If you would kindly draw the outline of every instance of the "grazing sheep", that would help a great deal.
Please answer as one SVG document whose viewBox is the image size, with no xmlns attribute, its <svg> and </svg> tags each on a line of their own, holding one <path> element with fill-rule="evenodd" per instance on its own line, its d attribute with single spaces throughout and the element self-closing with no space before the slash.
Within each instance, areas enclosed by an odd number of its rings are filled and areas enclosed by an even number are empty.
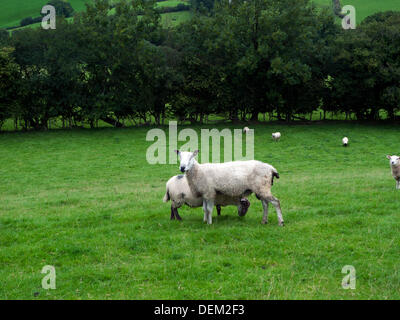
<svg viewBox="0 0 400 320">
<path fill-rule="evenodd" d="M 387 157 L 390 161 L 391 172 L 393 177 L 396 181 L 396 189 L 400 189 L 400 157 L 395 155 L 391 156 L 392 155 L 387 155 Z"/>
<path fill-rule="evenodd" d="M 272 133 L 272 137 L 275 141 L 279 141 L 281 136 L 281 133 L 279 132 L 274 132 L 276 133 Z"/>
<path fill-rule="evenodd" d="M 244 127 L 243 130 L 243 131 L 246 135 L 250 130 L 248 127 Z"/>
<path fill-rule="evenodd" d="M 344 147 L 347 147 L 348 145 L 349 139 L 346 137 L 345 136 L 342 140 L 342 143 Z"/>
<path fill-rule="evenodd" d="M 191 152 L 181 152 L 177 150 L 176 151 L 180 158 L 180 168 L 181 172 L 185 172 L 189 186 L 193 193 L 197 194 L 203 198 L 204 221 L 212 225 L 212 211 L 218 195 L 224 195 L 229 197 L 238 198 L 246 197 L 252 193 L 255 193 L 257 198 L 262 201 L 263 209 L 263 216 L 262 223 L 267 223 L 268 215 L 268 203 L 271 202 L 276 209 L 278 217 L 279 225 L 284 226 L 280 205 L 280 201 L 272 195 L 271 190 L 274 177 L 279 178 L 279 175 L 276 169 L 270 165 L 256 160 L 244 161 L 238 161 L 223 163 L 212 163 L 200 164 L 194 159 L 199 151 Z"/>
<path fill-rule="evenodd" d="M 171 220 L 175 219 L 182 220 L 179 214 L 177 209 L 181 207 L 185 204 L 191 207 L 201 207 L 203 203 L 203 199 L 200 197 L 196 197 L 191 191 L 187 179 L 184 175 L 179 175 L 173 177 L 169 179 L 166 185 L 166 193 L 163 199 L 164 202 L 171 200 Z M 218 195 L 216 198 L 215 203 L 217 210 L 219 216 L 221 211 L 221 206 L 236 205 L 238 209 L 238 215 L 243 217 L 247 213 L 250 203 L 248 199 L 242 198 L 235 198 L 222 195 Z"/>
</svg>

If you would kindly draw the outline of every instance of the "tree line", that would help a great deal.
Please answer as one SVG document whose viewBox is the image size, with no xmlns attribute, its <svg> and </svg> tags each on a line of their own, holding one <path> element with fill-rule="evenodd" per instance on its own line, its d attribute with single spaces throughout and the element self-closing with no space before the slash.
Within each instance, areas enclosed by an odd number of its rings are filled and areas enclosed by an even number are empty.
<svg viewBox="0 0 400 320">
<path fill-rule="evenodd" d="M 194 11 L 191 19 L 174 27 L 163 27 L 160 14 L 152 1 L 143 0 L 112 2 L 105 0 L 96 0 L 86 11 L 75 15 L 73 22 L 68 22 L 59 16 L 56 30 L 28 29 L 13 31 L 12 36 L 0 30 L 0 126 L 7 119 L 13 119 L 16 127 L 40 129 L 48 128 L 50 119 L 60 121 L 65 126 L 88 124 L 93 128 L 101 120 L 118 127 L 128 121 L 134 124 L 154 122 L 159 125 L 169 118 L 201 123 L 212 114 L 230 121 L 251 119 L 256 122 L 260 114 L 269 114 L 270 118 L 286 121 L 305 119 L 315 111 L 351 114 L 358 119 L 378 120 L 384 112 L 389 119 L 395 119 L 400 105 L 400 12 L 376 13 L 367 18 L 354 30 L 343 30 L 331 10 L 319 7 L 307 0 L 223 0 L 216 2 L 212 9 Z M 109 15 L 110 6 L 115 7 L 115 14 Z"/>
</svg>

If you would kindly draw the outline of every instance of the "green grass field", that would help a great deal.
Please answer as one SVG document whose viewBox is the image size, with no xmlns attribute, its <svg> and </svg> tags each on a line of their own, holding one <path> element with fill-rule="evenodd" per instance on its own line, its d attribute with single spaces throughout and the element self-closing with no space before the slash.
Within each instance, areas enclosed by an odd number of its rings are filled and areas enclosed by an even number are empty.
<svg viewBox="0 0 400 320">
<path fill-rule="evenodd" d="M 19 26 L 22 19 L 30 16 L 32 17 L 36 17 L 40 16 L 40 10 L 49 0 L 12 0 L 14 1 L 2 2 L 0 4 L 0 29 L 15 26 Z M 186 11 L 178 12 L 162 14 L 163 21 L 170 19 L 172 24 L 175 24 L 189 19 L 190 13 Z M 91 0 L 69 0 L 69 1 L 76 12 L 80 12 L 85 10 L 85 4 Z M 157 7 L 174 7 L 181 3 L 188 3 L 184 0 L 169 0 L 156 3 Z M 28 28 L 26 27 L 35 28 L 41 26 L 40 22 L 17 29 Z"/>
<path fill-rule="evenodd" d="M 30 16 L 32 17 L 36 17 L 40 16 L 41 9 L 49 0 L 14 0 L 10 1 L 0 1 L 0 28 L 10 27 L 19 25 L 22 19 Z M 85 10 L 85 3 L 91 0 L 69 0 L 69 1 L 76 12 Z"/>
<path fill-rule="evenodd" d="M 274 183 L 273 193 L 280 199 L 286 226 L 278 228 L 275 210 L 271 208 L 269 225 L 261 225 L 262 206 L 255 196 L 250 196 L 251 206 L 245 218 L 238 218 L 235 207 L 222 208 L 222 217 L 214 216 L 212 226 L 203 224 L 202 209 L 181 208 L 182 222 L 169 220 L 169 203 L 162 203 L 167 178 L 178 173 L 178 164 L 150 165 L 146 162 L 146 150 L 152 144 L 144 139 L 149 128 L 81 130 L 56 130 L 44 132 L 12 132 L 0 134 L 0 299 L 283 299 L 400 299 L 399 253 L 400 235 L 400 192 L 396 189 L 385 154 L 400 154 L 399 125 L 378 124 L 336 123 L 305 125 L 279 125 L 275 123 L 252 126 L 255 130 L 255 158 L 273 164 L 282 177 Z M 41 268 L 46 265 L 56 266 L 57 290 L 43 290 Z M 341 286 L 344 265 L 353 265 L 356 270 L 357 281 L 355 290 L 344 290 Z M 283 134 L 279 143 L 271 142 L 270 133 L 278 130 Z M 350 138 L 350 147 L 341 147 L 341 139 L 345 134 Z"/>
</svg>

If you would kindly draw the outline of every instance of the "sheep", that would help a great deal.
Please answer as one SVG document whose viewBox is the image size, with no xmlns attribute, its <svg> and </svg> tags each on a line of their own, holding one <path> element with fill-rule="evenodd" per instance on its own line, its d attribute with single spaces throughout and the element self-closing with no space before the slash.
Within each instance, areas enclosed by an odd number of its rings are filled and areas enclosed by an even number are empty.
<svg viewBox="0 0 400 320">
<path fill-rule="evenodd" d="M 177 209 L 181 207 L 185 204 L 191 207 L 201 207 L 203 203 L 203 199 L 200 197 L 196 197 L 191 191 L 187 179 L 184 175 L 178 175 L 169 179 L 166 185 L 166 193 L 162 201 L 167 202 L 171 199 L 171 215 L 170 219 L 172 220 L 176 218 L 178 220 L 182 220 L 179 214 Z M 238 209 L 238 216 L 245 216 L 248 210 L 250 203 L 248 199 L 244 198 L 235 198 L 229 197 L 222 195 L 218 195 L 215 202 L 217 209 L 218 216 L 221 214 L 221 206 L 236 205 Z"/>
<path fill-rule="evenodd" d="M 243 130 L 243 131 L 246 135 L 250 130 L 248 127 L 244 127 Z"/>
<path fill-rule="evenodd" d="M 279 141 L 281 136 L 281 133 L 279 132 L 274 132 L 276 133 L 272 133 L 272 137 L 275 141 Z"/>
<path fill-rule="evenodd" d="M 344 147 L 347 147 L 348 145 L 349 139 L 346 137 L 345 136 L 342 140 L 342 143 Z"/>
<path fill-rule="evenodd" d="M 268 205 L 270 201 L 276 209 L 280 227 L 284 225 L 280 203 L 278 199 L 272 195 L 271 190 L 273 183 L 274 177 L 279 178 L 279 174 L 275 168 L 269 164 L 254 160 L 244 161 L 238 161 L 223 163 L 212 163 L 200 164 L 194 159 L 199 151 L 189 152 L 183 152 L 175 150 L 180 159 L 180 170 L 185 173 L 190 188 L 193 193 L 197 194 L 203 198 L 204 219 L 208 224 L 212 224 L 212 211 L 217 195 L 223 195 L 236 198 L 246 197 L 252 193 L 255 193 L 257 198 L 262 201 L 263 209 L 263 216 L 262 223 L 265 224 L 268 220 Z"/>
<path fill-rule="evenodd" d="M 396 189 L 400 189 L 400 157 L 395 155 L 391 156 L 392 155 L 387 155 L 387 157 L 390 161 L 391 172 L 393 177 L 396 181 Z"/>
</svg>

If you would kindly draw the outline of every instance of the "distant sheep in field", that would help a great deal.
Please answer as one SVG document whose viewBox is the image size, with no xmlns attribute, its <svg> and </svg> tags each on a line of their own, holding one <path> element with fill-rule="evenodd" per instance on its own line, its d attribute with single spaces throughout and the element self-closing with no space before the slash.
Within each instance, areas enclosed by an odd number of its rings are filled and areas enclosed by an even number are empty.
<svg viewBox="0 0 400 320">
<path fill-rule="evenodd" d="M 349 142 L 349 139 L 346 137 L 345 136 L 342 140 L 342 145 L 345 147 L 347 147 Z"/>
<path fill-rule="evenodd" d="M 281 133 L 279 132 L 274 132 L 276 133 L 272 133 L 272 137 L 275 141 L 279 141 L 281 137 Z"/>
<path fill-rule="evenodd" d="M 243 130 L 243 131 L 246 135 L 250 130 L 248 127 L 244 127 Z"/>
<path fill-rule="evenodd" d="M 194 195 L 191 191 L 186 177 L 183 175 L 179 175 L 173 177 L 169 179 L 166 185 L 166 193 L 163 199 L 164 202 L 171 200 L 171 215 L 170 219 L 172 220 L 176 218 L 178 220 L 182 220 L 178 212 L 178 208 L 182 207 L 185 204 L 191 207 L 201 207 L 203 204 L 203 199 Z M 217 195 L 215 203 L 217 210 L 218 215 L 222 214 L 221 213 L 221 206 L 233 205 L 237 206 L 238 210 L 238 215 L 243 217 L 247 213 L 250 203 L 248 199 L 244 198 L 224 196 L 225 195 Z"/>
<path fill-rule="evenodd" d="M 193 193 L 203 198 L 204 219 L 208 224 L 212 224 L 212 211 L 218 196 L 223 195 L 228 197 L 240 199 L 249 195 L 254 192 L 256 197 L 261 200 L 263 207 L 263 216 L 262 223 L 267 223 L 268 215 L 268 204 L 272 202 L 277 212 L 279 225 L 283 226 L 284 224 L 279 200 L 272 195 L 271 190 L 274 178 L 279 178 L 279 174 L 275 168 L 269 164 L 254 160 L 246 161 L 238 161 L 223 163 L 212 163 L 200 164 L 194 159 L 199 151 L 191 152 L 181 152 L 177 150 L 176 151 L 180 158 L 180 168 L 181 172 L 185 172 L 189 186 Z"/>
<path fill-rule="evenodd" d="M 389 158 L 391 170 L 392 175 L 396 182 L 396 189 L 400 189 L 400 157 L 395 155 L 391 156 L 392 155 L 387 155 L 388 160 Z"/>
</svg>

